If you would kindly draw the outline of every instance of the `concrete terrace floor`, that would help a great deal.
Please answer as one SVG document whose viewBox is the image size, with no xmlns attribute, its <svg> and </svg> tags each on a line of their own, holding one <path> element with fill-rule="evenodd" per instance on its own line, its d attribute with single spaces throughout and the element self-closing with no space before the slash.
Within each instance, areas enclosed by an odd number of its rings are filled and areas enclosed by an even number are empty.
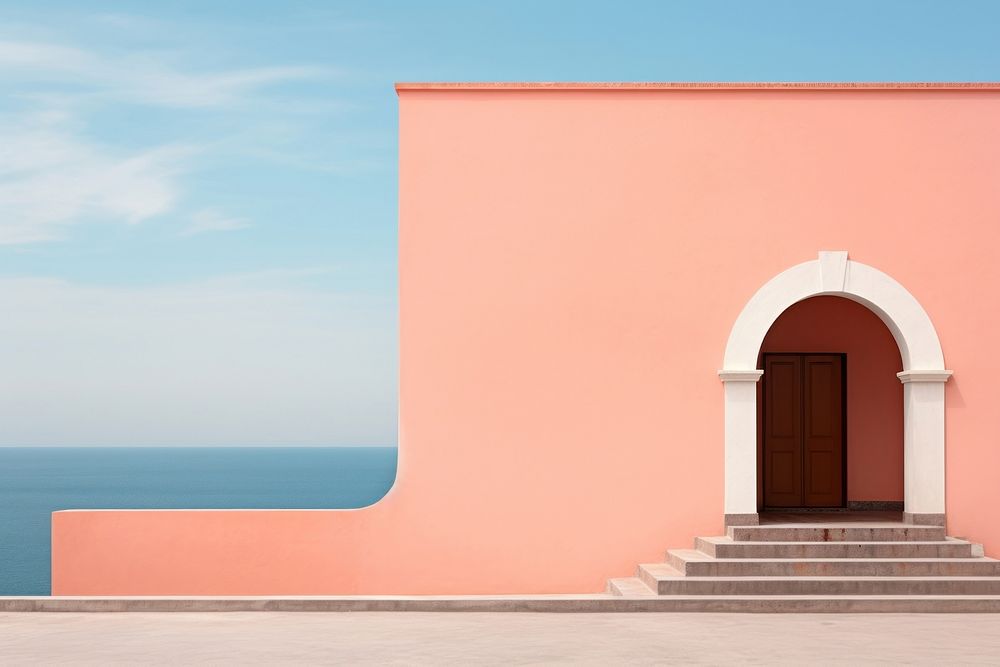
<svg viewBox="0 0 1000 667">
<path fill-rule="evenodd" d="M 535 665 L 546 664 L 641 665 L 665 664 L 1000 664 L 1000 615 L 932 614 L 657 614 L 411 613 L 376 612 L 326 613 L 249 612 L 191 613 L 0 613 L 0 665 L 223 664 Z"/>
</svg>

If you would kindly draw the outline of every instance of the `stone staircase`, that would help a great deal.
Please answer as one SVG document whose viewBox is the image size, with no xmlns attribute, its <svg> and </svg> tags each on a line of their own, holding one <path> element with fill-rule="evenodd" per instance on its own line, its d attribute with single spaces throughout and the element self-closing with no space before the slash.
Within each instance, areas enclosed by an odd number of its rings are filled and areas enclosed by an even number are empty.
<svg viewBox="0 0 1000 667">
<path fill-rule="evenodd" d="M 726 537 L 697 537 L 694 549 L 667 550 L 666 562 L 639 565 L 636 577 L 609 580 L 608 594 L 635 600 L 662 600 L 665 607 L 691 611 L 913 611 L 1000 611 L 1000 561 L 985 557 L 981 545 L 946 536 L 944 527 L 906 524 L 891 520 L 862 520 L 849 516 L 829 520 L 803 515 L 790 521 L 728 527 Z"/>
</svg>

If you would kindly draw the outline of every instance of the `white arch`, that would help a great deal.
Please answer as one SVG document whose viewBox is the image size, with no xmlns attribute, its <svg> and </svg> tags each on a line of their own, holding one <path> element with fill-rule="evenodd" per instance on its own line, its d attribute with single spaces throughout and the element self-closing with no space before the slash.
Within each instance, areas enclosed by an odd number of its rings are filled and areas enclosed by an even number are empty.
<svg viewBox="0 0 1000 667">
<path fill-rule="evenodd" d="M 760 288 L 744 307 L 731 330 L 720 375 L 726 386 L 726 498 L 725 503 L 727 524 L 756 522 L 757 429 L 756 384 L 763 372 L 756 368 L 761 345 L 772 324 L 789 306 L 813 296 L 836 295 L 859 302 L 874 312 L 888 327 L 900 349 L 904 372 L 897 374 L 904 386 L 904 504 L 907 521 L 923 523 L 944 523 L 944 384 L 952 373 L 946 369 L 938 336 L 925 310 L 905 288 L 888 275 L 868 265 L 849 260 L 847 252 L 822 251 L 818 259 L 800 264 L 777 275 Z"/>
</svg>

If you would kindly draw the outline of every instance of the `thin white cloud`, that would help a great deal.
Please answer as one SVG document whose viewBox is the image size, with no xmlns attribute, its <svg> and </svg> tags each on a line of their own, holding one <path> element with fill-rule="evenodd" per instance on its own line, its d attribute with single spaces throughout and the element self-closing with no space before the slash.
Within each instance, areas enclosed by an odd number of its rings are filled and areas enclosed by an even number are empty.
<svg viewBox="0 0 1000 667">
<path fill-rule="evenodd" d="M 187 108 L 201 108 L 235 104 L 245 100 L 257 90 L 272 85 L 327 76 L 333 73 L 331 69 L 308 66 L 275 66 L 239 69 L 217 72 L 195 72 L 185 71 L 168 60 L 163 54 L 133 53 L 117 57 L 110 57 L 82 49 L 43 42 L 0 40 L 0 78 L 7 80 L 72 84 L 90 88 L 77 94 L 86 97 L 157 106 Z"/>
<path fill-rule="evenodd" d="M 0 445 L 339 445 L 395 444 L 396 350 L 392 309 L 370 299 L 302 287 L 293 274 L 287 281 L 245 275 L 169 286 L 134 288 L 80 285 L 50 278 L 0 278 L 0 312 L 18 314 L 0 319 L 0 335 L 5 353 L 0 383 Z"/>
<path fill-rule="evenodd" d="M 96 62 L 92 55 L 80 49 L 53 44 L 38 42 L 0 40 L 0 71 L 6 76 L 13 76 L 17 75 L 34 77 L 43 76 L 48 72 L 79 73 L 95 68 Z"/>
<path fill-rule="evenodd" d="M 261 109 L 301 115 L 302 107 L 333 104 L 328 100 L 302 100 L 287 91 L 268 90 L 274 86 L 335 75 L 334 68 L 295 65 L 212 69 L 194 61 L 183 51 L 115 51 L 113 47 L 87 48 L 36 39 L 5 39 L 0 35 L 0 86 L 5 87 L 8 113 L 0 116 L 0 245 L 15 245 L 67 239 L 73 226 L 91 222 L 135 223 L 175 213 L 182 203 L 190 208 L 183 176 L 196 167 L 192 153 L 217 154 L 236 146 L 243 152 L 261 140 L 262 121 L 255 115 L 252 131 L 228 121 L 234 111 L 259 113 Z M 227 130 L 202 138 L 199 146 L 181 145 L 167 137 L 152 145 L 124 147 L 135 131 L 116 136 L 103 129 L 95 131 L 87 121 L 112 108 L 120 115 L 122 105 L 139 105 L 206 114 L 226 114 Z M 188 236 L 241 229 L 250 225 L 247 219 L 233 216 L 202 200 L 193 205 L 199 210 L 187 220 L 179 219 L 177 233 Z M 302 131 L 301 122 L 282 127 L 277 139 L 282 142 Z M 135 18 L 111 13 L 96 18 L 123 27 Z M 141 137 L 156 136 L 156 126 L 143 127 Z M 288 148 L 273 153 L 287 158 Z M 238 142 L 226 139 L 235 134 L 241 138 Z"/>
<path fill-rule="evenodd" d="M 44 112 L 29 119 L 0 120 L 0 244 L 19 244 L 62 239 L 70 225 L 86 220 L 109 220 L 134 224 L 169 211 L 178 199 L 179 193 L 176 177 L 182 159 L 192 152 L 190 147 L 166 146 L 131 152 L 119 152 L 97 143 L 85 141 L 66 129 L 60 115 Z"/>
<path fill-rule="evenodd" d="M 246 218 L 228 216 L 216 209 L 201 209 L 191 216 L 191 223 L 180 234 L 184 236 L 191 236 L 206 233 L 235 231 L 251 226 Z"/>
<path fill-rule="evenodd" d="M 0 116 L 0 245 L 23 244 L 64 239 L 72 225 L 87 221 L 137 223 L 173 211 L 182 198 L 180 178 L 194 148 L 169 144 L 125 151 L 85 136 L 83 108 L 124 103 L 191 109 L 224 108 L 250 100 L 267 86 L 329 74 L 329 70 L 310 67 L 261 67 L 209 72 L 185 71 L 164 54 L 133 52 L 113 58 L 93 51 L 48 42 L 0 40 L 0 78 L 13 92 L 10 97 L 35 107 L 31 111 Z M 245 228 L 248 221 L 228 216 L 210 207 L 196 213 L 182 235 Z"/>
<path fill-rule="evenodd" d="M 160 22 L 148 17 L 131 14 L 115 13 L 95 14 L 92 18 L 96 23 L 106 25 L 118 30 L 126 30 L 134 32 L 138 30 L 165 29 L 165 26 Z"/>
</svg>

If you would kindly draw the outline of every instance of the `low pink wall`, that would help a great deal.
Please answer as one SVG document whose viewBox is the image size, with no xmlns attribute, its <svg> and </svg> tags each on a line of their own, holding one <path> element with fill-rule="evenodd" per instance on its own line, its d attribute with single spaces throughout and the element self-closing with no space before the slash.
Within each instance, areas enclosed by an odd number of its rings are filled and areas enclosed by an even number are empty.
<svg viewBox="0 0 1000 667">
<path fill-rule="evenodd" d="M 631 574 L 637 562 L 662 560 L 664 550 L 723 530 L 723 389 L 716 375 L 731 325 L 750 296 L 773 275 L 824 250 L 843 250 L 899 280 L 923 304 L 937 328 L 954 378 L 947 387 L 947 494 L 949 531 L 981 540 L 1000 554 L 1000 525 L 991 518 L 1000 496 L 994 380 L 1000 361 L 989 352 L 1000 321 L 996 243 L 1000 234 L 1000 94 L 995 90 L 402 90 L 400 93 L 400 468 L 395 489 L 373 508 L 354 511 L 78 511 L 53 515 L 53 593 L 63 594 L 543 593 L 602 590 L 606 577 Z"/>
<path fill-rule="evenodd" d="M 844 298 L 824 296 L 805 300 L 789 308 L 777 319 L 764 340 L 761 352 L 816 352 L 847 353 L 847 499 L 853 501 L 903 501 L 903 388 L 895 374 L 903 369 L 899 350 L 890 332 L 878 317 L 866 307 Z"/>
</svg>

